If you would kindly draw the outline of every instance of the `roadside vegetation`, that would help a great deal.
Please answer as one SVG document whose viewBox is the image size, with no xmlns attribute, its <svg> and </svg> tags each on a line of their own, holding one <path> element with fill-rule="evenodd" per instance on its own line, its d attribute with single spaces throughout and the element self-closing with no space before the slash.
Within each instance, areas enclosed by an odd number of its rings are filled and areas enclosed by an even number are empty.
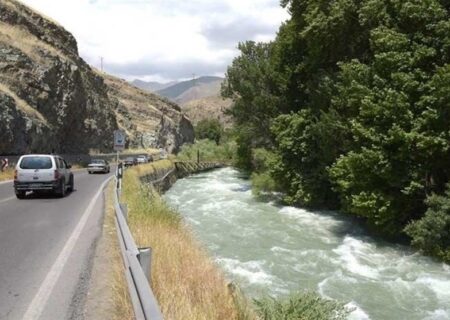
<svg viewBox="0 0 450 320">
<path fill-rule="evenodd" d="M 197 140 L 194 144 L 187 144 L 182 146 L 181 150 L 177 156 L 177 159 L 181 161 L 197 161 L 197 156 L 199 152 L 200 157 L 200 161 L 207 162 L 222 162 L 228 164 L 233 164 L 235 157 L 235 152 L 236 146 L 234 141 L 228 141 L 223 143 L 217 144 L 212 140 L 205 139 L 201 140 Z"/>
<path fill-rule="evenodd" d="M 152 272 L 152 287 L 166 319 L 190 319 L 194 320 L 209 319 L 239 319 L 233 297 L 228 288 L 225 280 L 206 253 L 193 237 L 190 231 L 181 219 L 180 215 L 168 207 L 151 187 L 140 182 L 139 176 L 153 174 L 156 170 L 169 169 L 173 166 L 172 162 L 166 160 L 150 164 L 138 166 L 125 171 L 123 183 L 123 201 L 128 204 L 129 212 L 129 224 L 138 246 L 149 246 L 153 249 Z"/>
<path fill-rule="evenodd" d="M 10 180 L 14 178 L 14 168 L 8 168 L 3 171 L 0 171 L 0 181 Z"/>
<path fill-rule="evenodd" d="M 106 284 L 100 283 L 108 286 L 108 293 L 100 292 L 99 295 L 106 295 L 110 293 L 114 307 L 111 311 L 109 303 L 92 305 L 92 299 L 88 300 L 89 310 L 89 316 L 100 319 L 129 320 L 134 319 L 134 311 L 130 299 L 127 285 L 125 277 L 123 263 L 118 240 L 115 222 L 114 194 L 115 190 L 115 181 L 108 183 L 105 199 L 105 218 L 103 226 L 103 235 L 99 245 L 106 251 L 99 255 L 103 257 L 96 259 L 108 259 L 102 263 L 111 267 L 107 271 Z M 98 268 L 94 265 L 93 271 L 95 279 L 103 279 L 104 275 L 100 277 L 99 272 L 105 272 L 103 268 Z M 96 292 L 89 292 L 92 294 L 96 294 Z"/>
<path fill-rule="evenodd" d="M 235 163 L 242 169 L 255 172 L 253 180 L 257 190 L 281 190 L 287 203 L 306 207 L 335 209 L 364 218 L 371 229 L 391 239 L 410 237 L 412 244 L 424 252 L 449 262 L 450 250 L 449 219 L 444 203 L 450 201 L 450 194 L 446 193 L 446 185 L 450 180 L 450 130 L 449 102 L 450 68 L 449 42 L 450 26 L 450 9 L 446 0 L 420 1 L 406 0 L 381 1 L 356 1 L 282 0 L 282 4 L 292 15 L 280 28 L 275 41 L 267 43 L 246 42 L 238 44 L 241 54 L 229 65 L 221 95 L 234 101 L 229 113 L 235 125 L 237 147 Z M 262 148 L 272 155 L 270 161 L 271 165 L 262 170 L 255 166 L 255 158 L 260 153 Z M 424 234 L 436 235 L 425 242 Z M 436 210 L 436 202 L 442 203 Z"/>
</svg>

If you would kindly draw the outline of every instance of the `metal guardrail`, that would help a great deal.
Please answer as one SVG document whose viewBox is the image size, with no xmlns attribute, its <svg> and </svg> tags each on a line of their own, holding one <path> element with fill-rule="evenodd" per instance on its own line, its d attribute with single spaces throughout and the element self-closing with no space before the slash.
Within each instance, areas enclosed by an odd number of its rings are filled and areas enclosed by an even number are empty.
<svg viewBox="0 0 450 320">
<path fill-rule="evenodd" d="M 120 203 L 120 196 L 122 181 L 122 168 L 118 167 L 116 181 L 116 189 L 114 193 L 115 220 L 125 271 L 125 275 L 136 320 L 164 320 L 156 299 L 150 287 L 151 275 L 151 248 L 138 248 L 136 245 L 127 223 L 127 206 Z"/>
</svg>

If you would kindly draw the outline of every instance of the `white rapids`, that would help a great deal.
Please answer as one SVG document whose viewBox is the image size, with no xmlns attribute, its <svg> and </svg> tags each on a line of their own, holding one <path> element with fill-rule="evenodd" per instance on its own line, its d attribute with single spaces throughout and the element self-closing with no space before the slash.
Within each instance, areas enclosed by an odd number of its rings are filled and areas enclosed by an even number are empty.
<svg viewBox="0 0 450 320">
<path fill-rule="evenodd" d="M 363 230 L 338 213 L 330 212 L 316 212 L 259 201 L 252 196 L 249 183 L 237 170 L 226 168 L 193 176 L 178 181 L 164 196 L 167 202 L 181 213 L 198 238 L 209 250 L 229 279 L 237 283 L 249 296 L 256 297 L 264 295 L 282 296 L 294 291 L 313 290 L 328 298 L 345 302 L 354 310 L 348 319 L 378 319 L 382 320 L 395 319 L 420 319 L 439 320 L 450 319 L 450 267 L 427 258 L 407 247 L 378 241 L 365 234 Z"/>
</svg>

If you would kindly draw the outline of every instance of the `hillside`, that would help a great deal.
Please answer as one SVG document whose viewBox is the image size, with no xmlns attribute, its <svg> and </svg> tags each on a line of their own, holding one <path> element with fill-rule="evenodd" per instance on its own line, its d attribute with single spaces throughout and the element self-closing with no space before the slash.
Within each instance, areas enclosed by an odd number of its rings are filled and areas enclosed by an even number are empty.
<svg viewBox="0 0 450 320">
<path fill-rule="evenodd" d="M 155 92 L 159 90 L 162 90 L 166 88 L 174 85 L 178 83 L 179 82 L 174 81 L 166 83 L 162 83 L 153 81 L 144 81 L 137 79 L 136 79 L 131 82 L 131 84 L 141 89 L 151 92 Z"/>
<path fill-rule="evenodd" d="M 0 13 L 0 154 L 16 154 L 31 152 L 84 153 L 91 150 L 112 151 L 112 132 L 121 126 L 127 129 L 130 146 L 178 148 L 180 143 L 193 140 L 193 131 L 189 121 L 181 113 L 177 106 L 153 95 L 147 95 L 142 91 L 127 84 L 119 85 L 123 81 L 95 72 L 79 55 L 75 38 L 61 26 L 14 0 L 1 0 Z M 143 111 L 138 114 L 137 109 Z M 136 130 L 143 130 L 140 134 Z"/>
<path fill-rule="evenodd" d="M 218 93 L 220 89 L 220 85 L 224 78 L 209 76 L 199 77 L 199 78 L 181 82 L 178 83 L 162 90 L 157 91 L 158 94 L 169 99 L 178 103 L 183 103 L 194 99 L 198 99 L 214 95 Z"/>
<path fill-rule="evenodd" d="M 194 136 L 192 125 L 188 119 L 182 114 L 179 106 L 152 93 L 146 92 L 130 84 L 124 80 L 105 74 L 100 73 L 105 80 L 106 85 L 110 88 L 108 94 L 110 98 L 118 101 L 118 106 L 116 109 L 116 116 L 120 128 L 124 130 L 133 142 L 133 146 L 138 147 L 164 146 L 169 150 L 177 151 L 179 146 L 186 142 L 193 142 Z"/>
<path fill-rule="evenodd" d="M 232 101 L 229 99 L 224 99 L 217 95 L 213 96 L 194 100 L 188 102 L 182 106 L 182 111 L 187 115 L 194 125 L 198 123 L 200 120 L 207 119 L 217 119 L 223 124 L 225 128 L 231 127 L 232 123 L 230 117 L 224 114 L 225 111 L 231 107 Z"/>
<path fill-rule="evenodd" d="M 182 105 L 187 103 L 191 101 L 205 98 L 210 97 L 220 97 L 220 89 L 222 80 L 218 80 L 211 82 L 198 84 L 185 91 L 175 99 L 176 102 Z"/>
</svg>

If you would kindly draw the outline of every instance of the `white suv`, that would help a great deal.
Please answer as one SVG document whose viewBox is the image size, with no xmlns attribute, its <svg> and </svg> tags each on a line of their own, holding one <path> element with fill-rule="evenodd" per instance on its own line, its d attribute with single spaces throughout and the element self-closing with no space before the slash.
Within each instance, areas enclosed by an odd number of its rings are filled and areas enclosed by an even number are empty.
<svg viewBox="0 0 450 320">
<path fill-rule="evenodd" d="M 14 181 L 14 185 L 15 193 L 18 199 L 24 199 L 27 191 L 51 191 L 61 197 L 65 197 L 66 191 L 72 191 L 74 188 L 74 178 L 73 174 L 70 170 L 71 166 L 67 164 L 65 160 L 61 157 L 56 155 L 36 155 L 25 155 L 20 158 L 16 166 Z"/>
</svg>

